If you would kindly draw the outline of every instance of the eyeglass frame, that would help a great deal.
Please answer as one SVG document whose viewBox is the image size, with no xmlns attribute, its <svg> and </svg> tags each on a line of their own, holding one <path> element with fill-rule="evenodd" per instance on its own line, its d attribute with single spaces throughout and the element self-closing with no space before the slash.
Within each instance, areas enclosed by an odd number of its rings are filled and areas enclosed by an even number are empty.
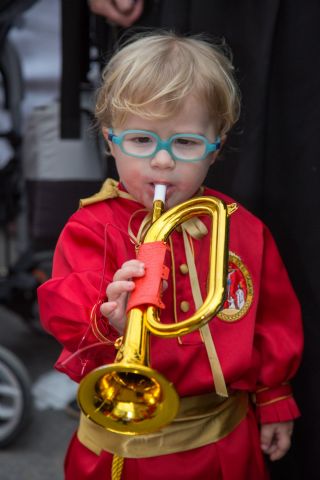
<svg viewBox="0 0 320 480">
<path fill-rule="evenodd" d="M 138 130 L 132 129 L 124 130 L 118 135 L 114 134 L 112 128 L 109 128 L 108 135 L 108 140 L 119 146 L 120 150 L 125 154 L 137 158 L 145 158 L 145 159 L 154 157 L 160 150 L 164 150 L 168 152 L 172 158 L 176 161 L 188 163 L 194 163 L 204 159 L 211 153 L 219 150 L 221 146 L 221 140 L 219 135 L 214 143 L 210 143 L 206 137 L 198 134 L 175 134 L 164 141 L 159 135 L 154 132 L 146 130 Z M 152 154 L 144 155 L 138 155 L 130 153 L 124 150 L 122 142 L 125 135 L 130 133 L 145 134 L 151 135 L 153 137 L 157 140 L 157 145 L 155 150 Z M 205 141 L 205 151 L 201 157 L 192 160 L 182 159 L 176 156 L 171 149 L 171 145 L 175 138 L 181 138 L 179 137 L 192 138 Z"/>
</svg>

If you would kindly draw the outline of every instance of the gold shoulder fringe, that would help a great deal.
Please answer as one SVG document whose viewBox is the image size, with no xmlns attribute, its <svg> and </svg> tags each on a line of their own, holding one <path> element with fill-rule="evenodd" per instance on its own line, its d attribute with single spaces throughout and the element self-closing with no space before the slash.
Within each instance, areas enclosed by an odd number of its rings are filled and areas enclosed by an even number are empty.
<svg viewBox="0 0 320 480">
<path fill-rule="evenodd" d="M 120 197 L 128 199 L 134 199 L 131 195 L 118 189 L 119 182 L 111 178 L 107 178 L 103 183 L 100 190 L 92 196 L 86 198 L 80 199 L 79 208 L 80 208 L 99 202 L 109 199 L 114 198 Z"/>
</svg>

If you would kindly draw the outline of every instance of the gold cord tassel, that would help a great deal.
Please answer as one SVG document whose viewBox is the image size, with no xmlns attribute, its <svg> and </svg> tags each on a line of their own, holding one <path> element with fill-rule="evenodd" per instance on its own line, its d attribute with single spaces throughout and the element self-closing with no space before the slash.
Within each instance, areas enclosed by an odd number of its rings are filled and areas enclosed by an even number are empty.
<svg viewBox="0 0 320 480">
<path fill-rule="evenodd" d="M 121 476 L 123 468 L 124 462 L 124 458 L 115 454 L 113 455 L 112 466 L 112 480 L 121 480 Z"/>
</svg>

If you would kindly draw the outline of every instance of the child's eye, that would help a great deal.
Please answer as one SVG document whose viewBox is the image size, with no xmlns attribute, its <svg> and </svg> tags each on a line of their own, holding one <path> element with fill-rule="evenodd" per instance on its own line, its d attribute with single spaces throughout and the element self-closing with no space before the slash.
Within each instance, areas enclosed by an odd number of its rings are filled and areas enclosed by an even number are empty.
<svg viewBox="0 0 320 480">
<path fill-rule="evenodd" d="M 147 143 L 151 142 L 151 138 L 149 137 L 136 137 L 134 140 L 135 142 L 144 144 Z"/>
<path fill-rule="evenodd" d="M 176 146 L 183 147 L 194 147 L 199 145 L 199 143 L 202 143 L 198 140 L 189 138 L 185 138 L 179 137 L 180 138 L 176 138 L 175 141 Z"/>
<path fill-rule="evenodd" d="M 152 138 L 147 136 L 134 136 L 136 137 L 131 137 L 126 139 L 126 140 L 136 144 L 140 144 L 142 145 L 147 144 L 152 142 Z"/>
<path fill-rule="evenodd" d="M 122 144 L 122 148 L 124 152 L 132 155 L 142 156 L 146 156 L 152 154 L 156 147 L 156 140 L 150 135 L 146 133 L 142 132 L 133 132 L 131 133 L 127 133 L 123 138 Z"/>
</svg>

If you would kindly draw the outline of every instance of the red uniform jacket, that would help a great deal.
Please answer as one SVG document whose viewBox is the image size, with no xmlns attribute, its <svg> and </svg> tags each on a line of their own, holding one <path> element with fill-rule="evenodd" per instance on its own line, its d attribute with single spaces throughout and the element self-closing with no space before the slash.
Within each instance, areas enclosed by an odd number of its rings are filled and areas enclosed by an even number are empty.
<svg viewBox="0 0 320 480">
<path fill-rule="evenodd" d="M 302 349 L 302 328 L 299 305 L 270 232 L 259 220 L 240 206 L 230 219 L 230 260 L 228 282 L 228 295 L 223 312 L 211 320 L 209 325 L 228 388 L 243 390 L 256 394 L 255 416 L 262 422 L 286 421 L 297 417 L 299 413 L 288 384 L 298 367 Z M 145 213 L 132 215 L 143 207 L 136 202 L 118 197 L 82 208 L 71 217 L 61 234 L 55 252 L 52 278 L 39 288 L 40 317 L 44 326 L 64 347 L 56 366 L 78 382 L 92 368 L 114 361 L 115 351 L 112 343 L 108 346 L 101 344 L 91 328 L 90 317 L 93 306 L 105 301 L 105 291 L 115 272 L 127 260 L 135 257 L 135 248 L 128 234 L 128 222 L 136 233 Z M 247 419 L 226 438 L 214 444 L 187 452 L 139 460 L 126 460 L 122 478 L 159 478 L 208 479 L 219 473 L 222 479 L 257 480 L 266 478 L 259 446 L 258 434 L 252 409 Z M 162 339 L 152 336 L 151 347 L 151 366 L 166 376 L 175 386 L 180 396 L 188 396 L 211 392 L 214 384 L 206 350 L 198 331 L 180 338 Z M 190 281 L 185 266 L 187 262 L 181 233 L 173 232 L 173 249 L 175 268 L 175 293 L 171 275 L 162 299 L 166 307 L 161 316 L 161 322 L 173 322 L 174 295 L 178 319 L 188 318 L 194 309 Z M 68 479 L 106 478 L 111 456 L 106 452 L 97 457 L 80 444 L 74 436 L 67 458 L 66 473 Z M 192 240 L 200 287 L 205 297 L 208 268 L 209 234 L 198 240 Z M 100 315 L 98 328 L 112 341 L 119 335 Z M 213 190 L 205 189 L 204 195 L 214 195 L 230 203 L 231 199 Z M 209 220 L 203 216 L 202 221 L 210 228 Z M 168 254 L 168 265 L 173 272 L 171 260 Z"/>
</svg>

